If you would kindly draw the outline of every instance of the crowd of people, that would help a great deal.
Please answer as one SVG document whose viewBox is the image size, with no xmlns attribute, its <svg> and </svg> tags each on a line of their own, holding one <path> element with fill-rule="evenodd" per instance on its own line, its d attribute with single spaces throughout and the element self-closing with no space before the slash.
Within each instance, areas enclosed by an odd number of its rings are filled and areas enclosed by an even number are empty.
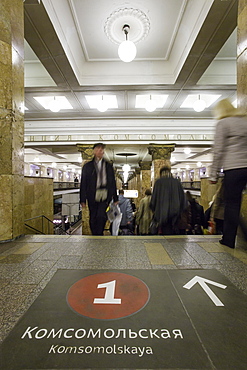
<svg viewBox="0 0 247 370">
<path fill-rule="evenodd" d="M 219 181 L 218 188 L 206 212 L 189 191 L 185 192 L 179 179 L 172 176 L 170 165 L 161 168 L 159 177 L 154 184 L 153 191 L 146 189 L 145 196 L 141 200 L 137 211 L 134 202 L 124 196 L 124 190 L 120 189 L 117 196 L 116 182 L 112 165 L 103 158 L 105 145 L 101 143 L 96 143 L 93 148 L 94 158 L 83 166 L 80 187 L 80 204 L 84 208 L 88 202 L 89 212 L 89 222 L 92 235 L 103 235 L 107 218 L 111 223 L 110 230 L 113 235 L 126 235 L 130 234 L 147 235 L 157 234 L 164 235 L 176 235 L 212 233 L 223 235 L 219 242 L 224 245 L 234 249 L 238 225 L 242 224 L 245 234 L 246 228 L 240 214 L 242 192 L 247 183 L 247 121 L 246 116 L 233 106 L 227 99 L 223 99 L 214 107 L 214 116 L 218 120 L 215 131 L 214 154 L 211 169 L 210 182 L 215 184 Z"/>
<path fill-rule="evenodd" d="M 80 187 L 80 202 L 83 208 L 88 204 L 89 210 L 89 223 L 92 235 L 104 235 L 106 221 L 110 220 L 110 231 L 112 235 L 144 235 L 159 234 L 163 235 L 184 234 L 202 234 L 205 225 L 203 208 L 191 195 L 189 191 L 185 193 L 183 188 L 179 179 L 173 177 L 169 165 L 160 169 L 160 178 L 155 181 L 153 192 L 146 188 L 145 195 L 141 200 L 137 210 L 133 199 L 129 199 L 124 196 L 124 190 L 120 189 L 117 196 L 116 183 L 112 165 L 103 158 L 105 145 L 101 143 L 96 143 L 93 148 L 94 154 L 94 158 L 83 166 Z"/>
</svg>

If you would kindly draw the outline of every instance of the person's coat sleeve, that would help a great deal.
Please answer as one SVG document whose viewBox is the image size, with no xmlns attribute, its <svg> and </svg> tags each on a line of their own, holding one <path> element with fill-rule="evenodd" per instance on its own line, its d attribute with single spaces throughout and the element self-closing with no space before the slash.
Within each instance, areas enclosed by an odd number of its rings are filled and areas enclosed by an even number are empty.
<svg viewBox="0 0 247 370">
<path fill-rule="evenodd" d="M 139 208 L 136 215 L 136 224 L 139 225 L 140 221 L 141 217 L 142 219 L 144 208 L 144 203 L 143 198 L 140 202 Z"/>
<path fill-rule="evenodd" d="M 87 182 L 86 169 L 85 165 L 82 169 L 81 175 L 80 192 L 80 203 L 86 203 L 87 195 L 86 196 Z"/>
<path fill-rule="evenodd" d="M 222 165 L 222 161 L 224 154 L 224 147 L 226 138 L 226 134 L 223 126 L 221 121 L 218 121 L 215 132 L 215 138 L 213 152 L 213 160 L 210 173 L 210 180 L 212 181 L 216 181 L 217 179 L 217 172 L 221 170 Z"/>
<path fill-rule="evenodd" d="M 113 167 L 110 163 L 107 163 L 108 177 L 107 182 L 108 180 L 108 186 L 107 184 L 109 195 L 108 202 L 109 202 L 113 199 L 114 202 L 117 202 L 118 200 L 116 185 L 115 175 Z"/>
</svg>

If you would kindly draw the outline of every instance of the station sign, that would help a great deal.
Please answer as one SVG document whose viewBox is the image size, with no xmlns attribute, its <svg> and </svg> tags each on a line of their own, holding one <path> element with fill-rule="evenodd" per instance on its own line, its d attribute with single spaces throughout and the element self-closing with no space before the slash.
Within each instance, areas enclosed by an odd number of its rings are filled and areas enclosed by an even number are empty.
<svg viewBox="0 0 247 370">
<path fill-rule="evenodd" d="M 58 270 L 47 286 L 3 342 L 1 348 L 1 368 L 7 370 L 34 369 L 86 369 L 90 368 L 161 369 L 246 369 L 247 357 L 246 345 L 247 319 L 247 297 L 216 270 L 173 270 Z"/>
</svg>

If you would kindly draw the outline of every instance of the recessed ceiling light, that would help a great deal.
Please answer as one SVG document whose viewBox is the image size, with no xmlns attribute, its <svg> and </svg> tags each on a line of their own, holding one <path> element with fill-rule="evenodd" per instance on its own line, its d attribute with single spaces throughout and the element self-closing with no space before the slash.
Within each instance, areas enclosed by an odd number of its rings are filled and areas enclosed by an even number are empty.
<svg viewBox="0 0 247 370">
<path fill-rule="evenodd" d="M 136 99 L 135 108 L 146 108 L 147 103 L 150 99 L 150 95 L 151 96 L 151 100 L 155 103 L 157 109 L 158 108 L 163 108 L 168 97 L 168 95 L 162 94 L 146 94 L 144 95 L 136 95 Z"/>
<path fill-rule="evenodd" d="M 54 101 L 54 97 L 56 102 L 58 104 L 59 104 L 60 109 L 73 109 L 72 105 L 69 102 L 65 96 L 47 96 L 43 97 L 41 96 L 39 97 L 34 97 L 34 99 L 40 103 L 45 109 L 50 109 L 51 105 Z"/>
<path fill-rule="evenodd" d="M 190 154 L 191 153 L 191 149 L 189 148 L 184 148 L 184 153 L 186 154 Z"/>
<path fill-rule="evenodd" d="M 202 112 L 206 107 L 206 102 L 202 99 L 201 98 L 199 94 L 198 98 L 199 99 L 195 101 L 193 105 L 193 109 L 197 112 Z"/>
<path fill-rule="evenodd" d="M 90 109 L 98 109 L 99 106 L 102 100 L 102 96 L 103 98 L 103 100 L 108 108 L 109 109 L 118 108 L 117 98 L 116 95 L 104 95 L 100 94 L 102 95 L 86 95 L 85 97 Z"/>
<path fill-rule="evenodd" d="M 198 99 L 198 96 L 200 95 L 200 99 L 204 101 L 206 104 L 206 108 L 210 107 L 216 100 L 220 98 L 221 95 L 211 94 L 192 94 L 194 95 L 188 95 L 187 97 L 181 105 L 180 108 L 193 108 L 194 104 Z"/>
</svg>

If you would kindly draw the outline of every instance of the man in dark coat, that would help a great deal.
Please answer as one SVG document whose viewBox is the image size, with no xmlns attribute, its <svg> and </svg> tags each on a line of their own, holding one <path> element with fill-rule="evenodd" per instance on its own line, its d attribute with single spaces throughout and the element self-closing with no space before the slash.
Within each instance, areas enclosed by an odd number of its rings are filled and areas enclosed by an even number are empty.
<svg viewBox="0 0 247 370">
<path fill-rule="evenodd" d="M 178 222 L 182 213 L 186 208 L 186 203 L 184 191 L 181 184 L 179 180 L 175 178 L 173 178 L 169 167 L 166 166 L 160 169 L 160 178 L 156 180 L 151 198 L 150 207 L 154 213 L 154 219 L 159 225 L 161 234 L 166 235 L 171 235 L 177 233 L 176 229 L 178 229 Z"/>
<path fill-rule="evenodd" d="M 114 202 L 118 201 L 114 171 L 111 164 L 103 158 L 105 145 L 101 143 L 96 143 L 93 148 L 94 154 L 94 159 L 85 164 L 82 169 L 80 192 L 80 202 L 82 207 L 86 207 L 86 200 L 88 204 L 90 216 L 89 222 L 92 235 L 103 235 L 105 225 L 107 218 L 106 210 L 112 198 Z"/>
</svg>

